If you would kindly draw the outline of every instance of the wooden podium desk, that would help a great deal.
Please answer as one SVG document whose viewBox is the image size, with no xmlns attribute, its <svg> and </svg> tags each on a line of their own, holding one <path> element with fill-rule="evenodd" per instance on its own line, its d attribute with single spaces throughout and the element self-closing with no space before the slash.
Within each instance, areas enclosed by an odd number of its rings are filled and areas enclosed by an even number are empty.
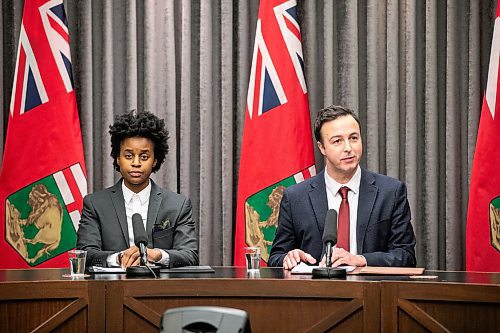
<svg viewBox="0 0 500 333">
<path fill-rule="evenodd" d="M 246 310 L 250 317 L 252 332 L 302 332 L 310 330 L 322 332 L 332 327 L 348 332 L 368 332 L 379 331 L 380 323 L 380 290 L 378 282 L 361 279 L 354 281 L 339 280 L 335 281 L 319 280 L 312 280 L 310 276 L 292 275 L 280 268 L 263 268 L 259 278 L 248 278 L 245 268 L 223 267 L 215 267 L 215 274 L 164 276 L 159 280 L 146 279 L 141 281 L 125 279 L 108 284 L 106 298 L 106 319 L 108 332 L 158 332 L 161 316 L 165 310 L 181 306 L 204 305 L 226 306 Z"/>
<path fill-rule="evenodd" d="M 246 310 L 249 314 L 253 332 L 381 332 L 424 332 L 471 331 L 475 333 L 493 331 L 500 327 L 500 274 L 455 272 L 425 272 L 438 277 L 431 280 L 417 280 L 404 276 L 349 276 L 344 280 L 314 280 L 305 275 L 293 275 L 278 268 L 262 268 L 259 277 L 248 277 L 244 268 L 234 267 L 214 267 L 215 273 L 191 274 L 161 274 L 160 279 L 132 278 L 122 274 L 98 274 L 84 280 L 72 280 L 61 277 L 68 270 L 50 269 L 26 270 L 0 270 L 0 332 L 131 332 L 158 332 L 162 314 L 165 310 L 180 306 L 203 305 L 227 306 Z"/>
</svg>

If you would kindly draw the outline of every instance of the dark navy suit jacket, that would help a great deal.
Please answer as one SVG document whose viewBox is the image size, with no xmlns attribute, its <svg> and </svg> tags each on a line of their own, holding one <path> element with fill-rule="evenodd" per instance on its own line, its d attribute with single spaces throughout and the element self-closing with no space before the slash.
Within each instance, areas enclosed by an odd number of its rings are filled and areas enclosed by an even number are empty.
<svg viewBox="0 0 500 333">
<path fill-rule="evenodd" d="M 357 252 L 365 257 L 369 266 L 416 266 L 415 249 L 415 237 L 411 222 L 411 216 L 406 187 L 402 182 L 392 178 L 361 169 L 357 222 Z M 278 226 L 268 262 L 268 266 L 283 266 L 283 259 L 289 251 L 295 249 L 300 249 L 312 255 L 319 263 L 323 253 L 323 245 L 322 238 L 326 214 L 328 207 L 324 171 L 318 175 L 286 189 L 282 198 L 278 222 Z"/>
</svg>

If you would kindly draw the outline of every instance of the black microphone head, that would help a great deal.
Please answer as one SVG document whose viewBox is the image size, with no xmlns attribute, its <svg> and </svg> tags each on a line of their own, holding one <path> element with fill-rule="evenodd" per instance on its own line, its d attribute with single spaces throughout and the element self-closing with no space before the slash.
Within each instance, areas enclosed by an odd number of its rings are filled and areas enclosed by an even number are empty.
<svg viewBox="0 0 500 333">
<path fill-rule="evenodd" d="M 137 213 L 136 213 L 132 215 L 132 222 L 134 237 L 134 241 L 135 245 L 139 247 L 139 244 L 142 243 L 146 245 L 148 244 L 148 240 L 141 215 Z"/>
<path fill-rule="evenodd" d="M 329 209 L 331 210 L 328 210 L 325 218 L 325 223 L 324 227 L 323 238 L 322 236 L 323 243 L 330 242 L 331 242 L 336 245 L 337 239 L 337 211 L 333 209 Z"/>
</svg>

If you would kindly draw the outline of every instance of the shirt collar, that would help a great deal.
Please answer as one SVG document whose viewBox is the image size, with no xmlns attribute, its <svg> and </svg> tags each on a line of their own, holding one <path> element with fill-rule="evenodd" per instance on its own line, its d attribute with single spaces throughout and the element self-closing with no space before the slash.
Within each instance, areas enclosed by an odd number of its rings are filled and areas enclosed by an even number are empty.
<svg viewBox="0 0 500 333">
<path fill-rule="evenodd" d="M 351 179 L 345 184 L 341 184 L 337 182 L 332 178 L 328 175 L 327 169 L 325 166 L 325 182 L 326 186 L 330 189 L 332 193 L 336 194 L 341 187 L 345 186 L 349 188 L 350 190 L 356 194 L 359 192 L 360 183 L 361 177 L 361 169 L 359 165 L 358 165 L 355 173 Z"/>
<path fill-rule="evenodd" d="M 150 196 L 151 188 L 151 182 L 150 180 L 147 186 L 147 187 L 142 190 L 138 193 L 137 194 L 139 197 L 141 204 L 142 205 L 143 205 L 148 202 Z M 122 182 L 122 190 L 124 198 L 126 204 L 131 204 L 132 197 L 133 197 L 136 193 L 131 190 L 125 185 L 123 181 Z"/>
</svg>

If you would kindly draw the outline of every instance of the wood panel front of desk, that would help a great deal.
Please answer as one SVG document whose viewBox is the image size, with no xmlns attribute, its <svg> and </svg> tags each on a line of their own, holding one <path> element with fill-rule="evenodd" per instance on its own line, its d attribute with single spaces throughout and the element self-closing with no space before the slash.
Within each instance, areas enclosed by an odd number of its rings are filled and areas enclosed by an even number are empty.
<svg viewBox="0 0 500 333">
<path fill-rule="evenodd" d="M 104 310 L 105 294 L 105 284 L 98 281 L 87 281 L 83 280 L 77 281 L 63 280 L 59 281 L 23 281 L 4 283 L 0 283 L 0 332 L 105 332 L 105 314 Z"/>
<path fill-rule="evenodd" d="M 206 305 L 226 306 L 246 310 L 249 314 L 253 332 L 440 332 L 496 332 L 500 326 L 500 273 L 435 272 L 435 280 L 419 281 L 409 277 L 371 276 L 362 277 L 348 276 L 346 280 L 314 280 L 306 276 L 293 276 L 279 269 L 262 268 L 260 277 L 256 279 L 247 278 L 244 269 L 225 267 L 215 269 L 215 274 L 197 274 L 190 277 L 183 274 L 176 276 L 162 274 L 160 279 L 138 279 L 119 274 L 93 276 L 89 279 L 72 281 L 61 277 L 63 270 L 52 269 L 38 270 L 0 270 L 0 332 L 159 332 L 161 318 L 165 310 L 181 306 Z"/>
<path fill-rule="evenodd" d="M 170 279 L 133 281 L 129 280 L 113 281 L 107 285 L 106 300 L 106 327 L 108 332 L 159 332 L 162 314 L 168 309 L 184 306 L 222 306 L 242 309 L 248 312 L 251 322 L 252 332 L 326 332 L 330 331 L 353 332 L 380 332 L 380 287 L 378 282 L 256 279 L 216 279 Z"/>
<path fill-rule="evenodd" d="M 384 281 L 381 285 L 381 326 L 382 332 L 406 332 L 410 333 L 429 332 L 471 332 L 475 333 L 500 332 L 500 285 L 450 283 L 444 282 L 435 283 L 431 282 L 396 282 Z"/>
</svg>

